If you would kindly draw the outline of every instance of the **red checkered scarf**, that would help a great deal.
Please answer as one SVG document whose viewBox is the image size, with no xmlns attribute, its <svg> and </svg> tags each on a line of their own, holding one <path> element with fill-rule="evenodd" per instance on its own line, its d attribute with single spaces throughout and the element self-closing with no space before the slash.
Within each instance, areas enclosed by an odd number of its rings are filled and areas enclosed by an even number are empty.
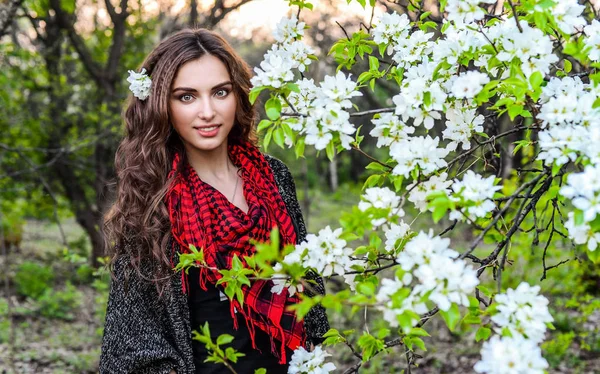
<svg viewBox="0 0 600 374">
<path fill-rule="evenodd" d="M 249 207 L 247 214 L 227 200 L 221 193 L 200 179 L 195 171 L 187 162 L 167 194 L 166 199 L 170 217 L 172 235 L 178 245 L 180 253 L 190 253 L 189 244 L 203 249 L 206 262 L 210 268 L 231 269 L 233 259 L 235 254 L 245 265 L 244 256 L 251 256 L 256 250 L 248 241 L 249 237 L 264 242 L 269 240 L 271 229 L 278 225 L 282 245 L 296 243 L 296 235 L 294 227 L 283 200 L 279 193 L 273 174 L 268 163 L 257 147 L 247 142 L 240 144 L 228 144 L 228 153 L 233 163 L 241 168 L 243 184 L 243 193 Z M 294 312 L 286 311 L 286 307 L 299 302 L 298 296 L 289 297 L 285 290 L 278 295 L 271 292 L 272 281 L 259 280 L 252 282 L 251 287 L 243 285 L 244 303 L 242 308 L 237 300 L 231 300 L 231 314 L 236 330 L 238 326 L 235 311 L 241 313 L 246 321 L 251 338 L 253 347 L 256 348 L 254 336 L 256 326 L 271 336 L 271 350 L 283 365 L 286 361 L 285 346 L 293 350 L 304 345 L 305 337 L 303 322 L 297 319 Z M 207 291 L 207 281 L 214 285 L 223 276 L 215 271 L 200 266 L 200 286 Z M 174 175 L 182 156 L 176 153 L 168 178 Z M 183 292 L 186 292 L 187 275 L 182 271 Z M 279 354 L 273 338 L 281 342 Z"/>
</svg>

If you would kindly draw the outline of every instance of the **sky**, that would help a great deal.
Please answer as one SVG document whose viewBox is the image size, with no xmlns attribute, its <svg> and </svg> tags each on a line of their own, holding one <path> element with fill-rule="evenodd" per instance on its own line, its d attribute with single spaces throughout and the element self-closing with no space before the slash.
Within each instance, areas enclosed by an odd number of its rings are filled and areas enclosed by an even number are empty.
<svg viewBox="0 0 600 374">
<path fill-rule="evenodd" d="M 290 7 L 286 0 L 253 0 L 229 14 L 221 24 L 219 28 L 229 33 L 234 37 L 249 38 L 253 35 L 253 30 L 260 30 L 259 34 L 270 34 L 282 17 L 288 16 L 293 12 L 297 12 L 297 6 Z M 160 13 L 171 15 L 184 14 L 189 14 L 189 6 L 190 0 L 142 0 L 140 1 L 130 1 L 129 6 L 136 7 L 141 5 L 147 17 L 154 17 Z M 92 19 L 97 16 L 98 21 L 106 26 L 110 26 L 111 22 L 103 3 L 97 4 L 88 0 L 76 0 L 78 4 L 78 21 L 76 28 L 81 32 L 91 31 L 94 26 Z M 346 0 L 339 0 L 340 17 L 354 16 L 358 14 L 364 15 L 363 19 L 366 23 L 370 17 L 370 8 L 368 5 L 367 10 L 363 9 L 356 0 L 352 0 L 348 5 Z M 210 9 L 215 0 L 198 0 L 200 15 L 204 9 Z M 315 12 L 326 5 L 321 0 L 312 0 Z M 225 5 L 235 4 L 240 0 L 228 0 Z M 334 18 L 326 20 L 335 28 Z M 382 13 L 381 9 L 376 9 L 375 18 Z M 119 2 L 112 0 L 113 5 Z M 311 12 L 306 9 L 302 12 Z"/>
</svg>

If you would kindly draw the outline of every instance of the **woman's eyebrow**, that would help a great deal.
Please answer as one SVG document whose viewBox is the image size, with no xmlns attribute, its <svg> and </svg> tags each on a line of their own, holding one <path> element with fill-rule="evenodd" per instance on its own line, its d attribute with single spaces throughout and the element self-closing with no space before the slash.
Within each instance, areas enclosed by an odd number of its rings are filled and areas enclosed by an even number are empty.
<svg viewBox="0 0 600 374">
<path fill-rule="evenodd" d="M 177 91 L 195 92 L 197 92 L 197 90 L 193 88 L 187 87 L 178 87 L 172 90 L 173 93 Z M 227 81 L 218 84 L 211 89 L 213 90 L 227 85 L 231 85 L 232 83 L 231 81 Z"/>
</svg>

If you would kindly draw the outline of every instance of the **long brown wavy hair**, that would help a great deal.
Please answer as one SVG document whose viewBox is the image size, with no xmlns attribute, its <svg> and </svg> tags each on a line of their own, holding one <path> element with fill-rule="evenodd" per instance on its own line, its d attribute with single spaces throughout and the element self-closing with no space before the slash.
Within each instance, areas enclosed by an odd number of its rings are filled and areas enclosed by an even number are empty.
<svg viewBox="0 0 600 374">
<path fill-rule="evenodd" d="M 233 83 L 233 92 L 237 100 L 235 121 L 228 137 L 228 143 L 244 140 L 256 145 L 257 137 L 255 128 L 256 110 L 249 100 L 251 70 L 247 64 L 220 35 L 206 29 L 184 29 L 163 40 L 147 57 L 139 69 L 145 68 L 152 81 L 151 93 L 147 99 L 142 101 L 130 95 L 124 114 L 125 134 L 117 149 L 115 157 L 116 183 L 116 199 L 104 217 L 105 252 L 110 256 L 111 269 L 116 259 L 123 255 L 128 255 L 130 264 L 142 278 L 153 281 L 161 294 L 168 278 L 172 275 L 168 245 L 170 234 L 170 222 L 164 198 L 174 178 L 167 180 L 175 151 L 185 155 L 185 149 L 177 132 L 172 128 L 169 101 L 173 82 L 180 67 L 187 62 L 200 58 L 208 54 L 219 58 L 225 65 Z M 184 156 L 178 170 L 186 160 Z M 146 264 L 141 270 L 141 263 Z"/>
</svg>

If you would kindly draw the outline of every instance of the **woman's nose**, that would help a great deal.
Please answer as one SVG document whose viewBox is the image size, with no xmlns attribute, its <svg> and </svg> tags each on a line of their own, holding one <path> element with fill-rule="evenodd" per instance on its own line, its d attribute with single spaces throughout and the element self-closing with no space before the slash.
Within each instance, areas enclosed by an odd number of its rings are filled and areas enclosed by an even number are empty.
<svg viewBox="0 0 600 374">
<path fill-rule="evenodd" d="M 215 109 L 214 111 L 212 100 L 209 98 L 204 98 L 199 101 L 201 102 L 200 103 L 198 113 L 198 117 L 204 120 L 209 120 L 213 118 L 215 114 Z"/>
</svg>

